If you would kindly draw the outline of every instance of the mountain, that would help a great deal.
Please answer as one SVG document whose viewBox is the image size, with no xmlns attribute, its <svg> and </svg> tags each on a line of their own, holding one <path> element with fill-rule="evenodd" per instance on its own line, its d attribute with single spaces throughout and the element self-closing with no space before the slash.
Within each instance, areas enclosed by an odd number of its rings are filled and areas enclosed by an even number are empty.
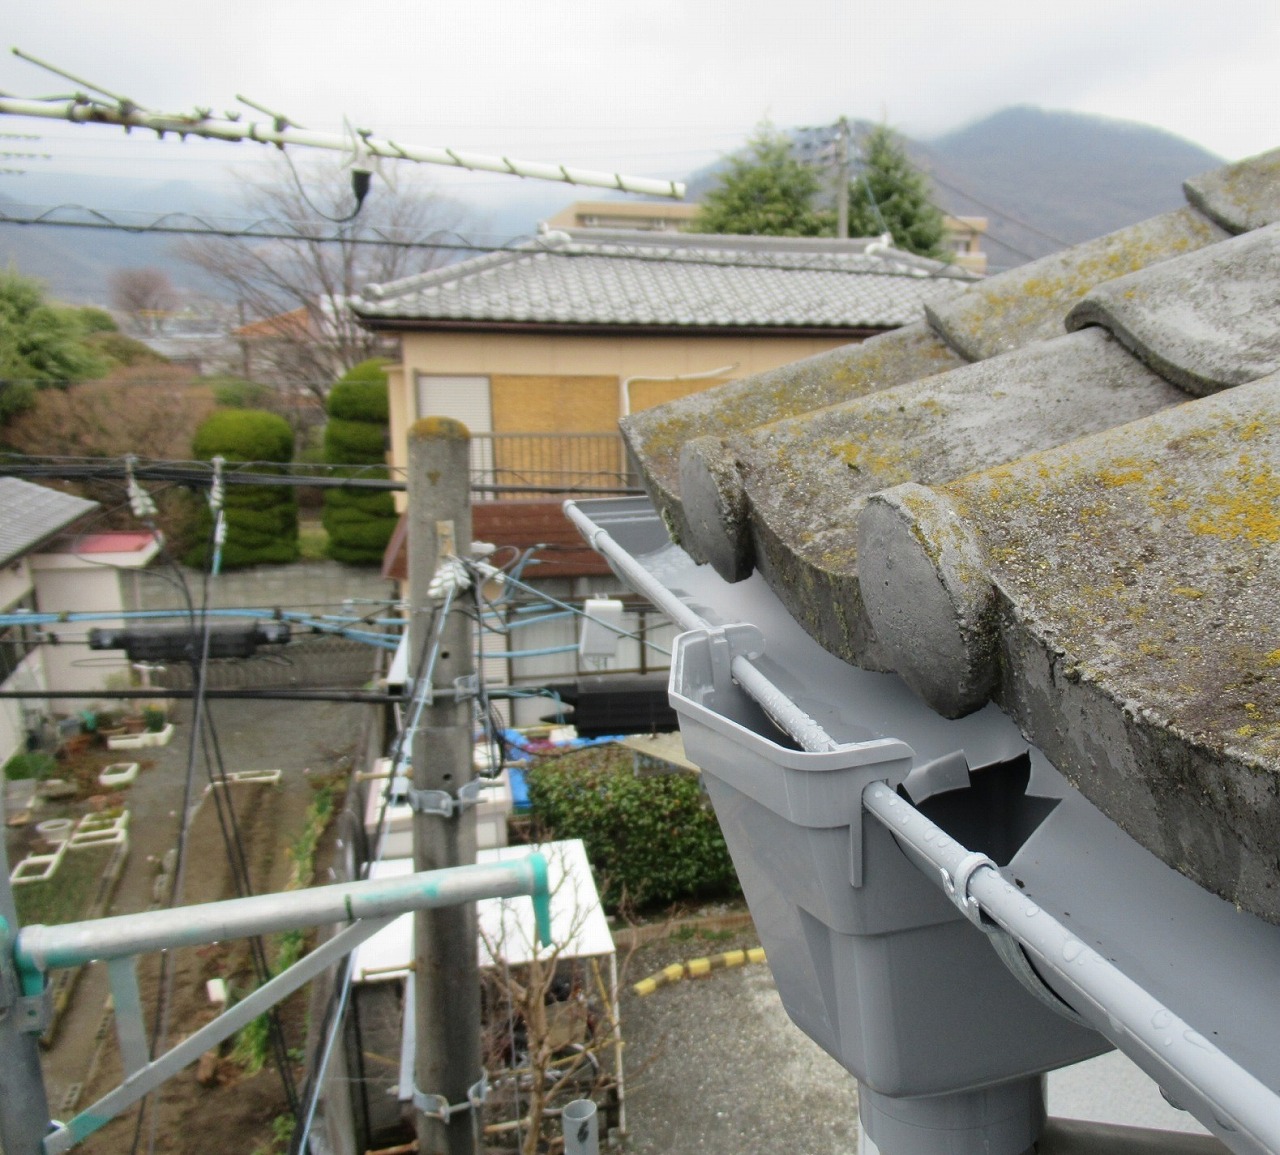
<svg viewBox="0 0 1280 1155">
<path fill-rule="evenodd" d="M 987 250 L 992 268 L 1007 267 L 1184 205 L 1181 181 L 1225 163 L 1213 153 L 1161 129 L 1126 121 L 1022 106 L 1004 110 L 920 145 L 915 157 L 933 178 L 939 203 L 951 213 L 989 218 Z"/>
<path fill-rule="evenodd" d="M 1183 205 L 1181 181 L 1223 164 L 1213 153 L 1158 128 L 1116 119 L 1021 106 L 1003 110 L 972 124 L 927 141 L 903 138 L 909 159 L 932 178 L 936 204 L 953 215 L 987 217 L 988 231 L 984 245 L 992 272 L 1001 270 Z M 835 126 L 792 131 L 796 155 L 828 166 L 835 150 Z M 689 177 L 690 196 L 696 200 L 715 184 L 722 162 L 697 171 Z M 869 121 L 852 122 L 855 140 L 872 129 Z"/>
<path fill-rule="evenodd" d="M 949 213 L 987 217 L 989 225 L 984 245 L 994 272 L 1183 205 L 1181 181 L 1223 163 L 1214 154 L 1162 130 L 1130 122 L 1023 106 L 1003 110 L 974 123 L 928 141 L 906 140 L 909 157 L 933 178 L 937 203 Z M 218 292 L 174 252 L 176 238 L 109 231 L 0 223 L 0 267 L 10 264 L 45 281 L 54 295 L 69 302 L 106 304 L 106 279 L 114 268 L 155 265 L 166 270 L 175 284 L 197 294 Z M 160 182 L 31 172 L 21 177 L 0 179 L 0 211 L 22 204 L 42 207 L 76 203 L 87 208 L 234 217 L 240 215 L 234 185 L 171 181 Z M 498 245 L 534 231 L 538 222 L 573 200 L 604 196 L 599 191 L 512 180 L 509 185 L 451 185 L 442 191 L 461 200 L 468 214 L 460 232 L 479 243 Z M 830 151 L 833 129 L 796 132 L 797 152 L 817 159 Z M 687 179 L 692 200 L 712 186 L 721 163 L 698 170 Z M 854 132 L 865 132 L 871 126 L 860 121 Z"/>
</svg>

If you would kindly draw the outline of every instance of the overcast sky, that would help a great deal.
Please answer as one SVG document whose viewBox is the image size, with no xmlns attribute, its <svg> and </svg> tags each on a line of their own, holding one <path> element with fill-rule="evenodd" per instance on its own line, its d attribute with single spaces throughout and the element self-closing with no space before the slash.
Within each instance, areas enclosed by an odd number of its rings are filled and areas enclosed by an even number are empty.
<svg viewBox="0 0 1280 1155">
<path fill-rule="evenodd" d="M 829 123 L 841 114 L 877 120 L 926 139 L 1016 103 L 1099 114 L 1157 125 L 1233 160 L 1280 145 L 1280 4 L 1269 0 L 1075 0 L 1071 3 L 917 0 L 869 3 L 848 0 L 397 0 L 223 0 L 209 7 L 164 0 L 31 0 L 7 6 L 4 41 L 156 110 L 229 109 L 240 92 L 317 130 L 341 130 L 342 119 L 409 143 L 441 145 L 642 175 L 680 176 L 734 149 L 764 117 L 783 127 Z M 2 147 L 54 153 L 55 160 L 26 162 L 29 169 L 91 171 L 126 176 L 220 178 L 230 166 L 261 162 L 268 150 L 251 145 L 155 143 L 111 129 L 11 118 L 0 119 L 0 132 L 39 133 L 41 142 L 6 142 Z M 0 91 L 23 97 L 67 92 L 72 86 L 6 53 L 0 61 Z M 505 177 L 456 175 L 454 194 L 494 189 Z M 20 193 L 19 176 L 0 184 L 11 196 Z"/>
</svg>

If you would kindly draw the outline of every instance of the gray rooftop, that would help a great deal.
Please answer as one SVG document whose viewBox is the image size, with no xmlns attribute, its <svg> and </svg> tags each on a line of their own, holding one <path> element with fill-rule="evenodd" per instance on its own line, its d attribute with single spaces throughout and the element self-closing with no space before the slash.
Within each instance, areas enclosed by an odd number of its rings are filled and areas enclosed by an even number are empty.
<svg viewBox="0 0 1280 1155">
<path fill-rule="evenodd" d="M 969 283 L 970 277 L 948 265 L 907 254 L 868 238 L 845 241 L 801 238 L 730 237 L 594 230 L 548 233 L 519 246 L 385 285 L 368 287 L 353 307 L 364 323 L 377 328 L 490 324 L 580 328 L 601 327 L 712 330 L 757 329 L 857 331 L 898 327 L 919 316 L 924 303 L 945 300 Z"/>
<path fill-rule="evenodd" d="M 1273 922 L 1280 922 L 1280 589 L 1280 159 L 1279 151 L 1186 182 L 1188 206 L 928 302 L 905 329 L 629 417 L 623 430 L 672 535 L 688 552 L 733 581 L 760 570 L 793 616 L 829 650 L 866 669 L 893 671 L 938 712 L 955 718 L 994 700 L 1086 795 L 1147 848 L 1210 890 Z"/>
<path fill-rule="evenodd" d="M 31 552 L 81 517 L 97 509 L 99 503 L 10 477 L 0 477 L 0 565 L 6 565 Z"/>
</svg>

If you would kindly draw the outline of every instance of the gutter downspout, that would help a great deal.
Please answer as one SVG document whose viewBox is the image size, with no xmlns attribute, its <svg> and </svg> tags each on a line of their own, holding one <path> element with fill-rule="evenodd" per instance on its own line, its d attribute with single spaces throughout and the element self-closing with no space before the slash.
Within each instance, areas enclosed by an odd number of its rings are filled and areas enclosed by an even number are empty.
<svg viewBox="0 0 1280 1155">
<path fill-rule="evenodd" d="M 1222 1111 L 1214 1120 L 1224 1131 L 1237 1133 L 1259 1152 L 1273 1151 L 1280 1126 L 1275 1093 L 1051 916 L 1031 902 L 1004 878 L 989 857 L 965 848 L 883 782 L 873 782 L 864 790 L 861 805 L 934 870 L 933 879 L 971 922 L 989 933 L 997 927 L 1068 987 L 1092 1024 L 1106 1024 L 1111 1032 L 1129 1035 L 1167 1076 L 1159 1082 L 1176 1097 L 1181 1091 L 1192 1101 L 1201 1098 L 1203 1088 Z M 687 631 L 712 627 L 621 548 L 613 538 L 567 500 L 564 507 L 566 516 L 625 579 Z M 805 750 L 817 752 L 838 748 L 833 738 L 752 665 L 748 655 L 734 657 L 731 672 L 744 690 Z"/>
</svg>

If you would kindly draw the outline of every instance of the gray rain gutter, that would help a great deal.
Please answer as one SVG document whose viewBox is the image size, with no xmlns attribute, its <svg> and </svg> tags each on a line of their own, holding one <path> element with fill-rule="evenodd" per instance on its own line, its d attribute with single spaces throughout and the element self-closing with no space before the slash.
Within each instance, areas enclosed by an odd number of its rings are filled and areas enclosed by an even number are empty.
<svg viewBox="0 0 1280 1155">
<path fill-rule="evenodd" d="M 989 936 L 999 958 L 1037 998 L 1096 1030 L 1154 1077 L 1169 1098 L 1188 1109 L 1233 1152 L 1280 1152 L 1280 1095 L 1188 1021 L 1013 883 L 989 856 L 959 843 L 918 809 L 930 794 L 911 802 L 895 788 L 906 779 L 901 769 L 881 774 L 873 764 L 860 795 L 861 807 L 889 832 L 914 866 L 936 885 L 964 918 Z M 689 632 L 679 639 L 672 675 L 672 700 L 681 714 L 683 732 L 689 718 L 715 730 L 715 739 L 740 737 L 748 744 L 766 741 L 756 733 L 733 734 L 737 723 L 716 713 L 731 685 L 726 681 L 690 695 L 679 643 L 694 643 L 707 656 L 702 683 L 714 682 L 716 662 L 805 753 L 845 752 L 856 762 L 874 762 L 877 750 L 891 757 L 902 742 L 883 737 L 843 744 L 797 702 L 796 661 L 816 660 L 774 618 L 767 658 L 761 631 L 726 619 L 744 582 L 730 587 L 666 541 L 666 532 L 646 500 L 566 502 L 565 514 L 622 579 Z M 1170 889 L 1193 907 L 1188 918 L 1201 920 L 1209 943 L 1234 935 L 1222 949 L 1239 955 L 1243 973 L 1275 972 L 1280 953 L 1280 930 L 1242 914 L 1232 923 L 1224 904 L 1162 866 L 1114 828 L 1105 833 L 1143 876 L 1093 878 L 1091 894 L 1157 883 L 1135 902 L 1158 904 Z M 934 743 L 938 726 L 951 725 L 970 757 L 976 730 L 940 720 L 891 676 L 852 671 L 880 692 L 887 682 L 897 684 L 886 700 L 848 703 L 848 713 L 870 713 L 878 723 L 918 725 L 912 738 Z M 892 1117 L 895 1101 L 873 1092 L 868 1098 L 886 1102 L 863 1106 L 863 1127 L 886 1155 L 911 1148 Z M 1159 957 L 1150 972 L 1191 969 L 1190 985 L 1210 988 L 1225 978 L 1197 967 L 1198 941 L 1186 941 L 1184 957 Z M 1066 786 L 1060 812 L 1095 828 L 1102 817 Z M 1244 1040 L 1244 1049 L 1263 1056 L 1274 1049 L 1274 1037 L 1260 1020 L 1261 1038 Z M 946 762 L 945 756 L 926 766 L 910 747 L 905 748 L 915 767 L 926 772 Z M 1037 751 L 1029 750 L 1033 766 L 1062 781 Z M 936 1150 L 995 1150 L 979 1138 L 976 1146 L 940 1146 Z M 1275 995 L 1256 1004 L 1267 1020 Z M 852 830 L 852 839 L 870 845 L 870 832 Z M 1077 864 L 1068 859 L 1058 864 L 1059 873 L 1070 874 Z M 999 714 L 984 724 L 1001 730 Z M 860 885 L 856 860 L 849 881 Z M 1152 951 L 1167 949 L 1152 935 Z M 1042 1069 L 1065 1065 L 1057 1058 Z M 625 546 L 604 525 L 626 538 Z M 1238 988 L 1237 1000 L 1251 996 Z"/>
</svg>

